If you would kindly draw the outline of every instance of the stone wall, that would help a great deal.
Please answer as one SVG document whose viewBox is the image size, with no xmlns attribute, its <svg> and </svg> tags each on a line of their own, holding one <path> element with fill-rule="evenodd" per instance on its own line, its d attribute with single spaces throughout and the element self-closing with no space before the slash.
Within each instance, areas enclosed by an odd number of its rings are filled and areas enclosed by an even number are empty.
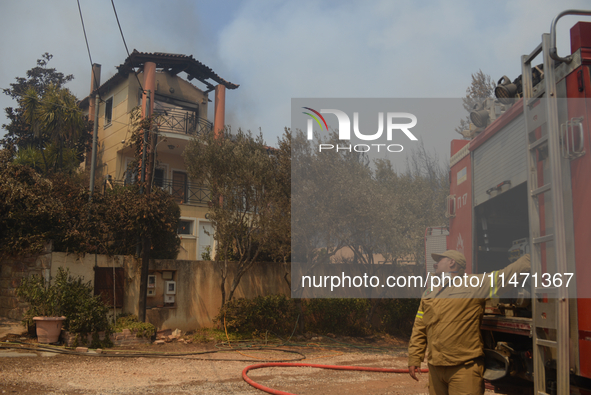
<svg viewBox="0 0 591 395">
<path fill-rule="evenodd" d="M 176 283 L 175 303 L 162 305 L 157 302 L 152 302 L 153 298 L 148 298 L 146 316 L 148 321 L 160 329 L 178 329 L 185 331 L 214 326 L 214 319 L 217 315 L 222 303 L 221 298 L 221 283 L 220 264 L 209 261 L 155 260 L 150 262 L 150 272 L 160 276 L 161 272 L 174 271 L 173 279 Z M 267 263 L 259 262 L 243 275 L 235 293 L 234 298 L 251 298 L 273 294 L 281 294 L 290 295 L 290 290 L 283 277 L 290 268 L 278 263 Z M 124 311 L 137 314 L 139 291 L 139 274 L 132 277 L 128 274 L 126 286 L 126 300 Z M 228 296 L 237 266 L 235 262 L 228 262 L 228 277 L 226 281 L 226 297 Z M 130 267 L 127 273 L 134 273 L 134 269 Z M 156 290 L 160 292 L 157 283 Z M 158 279 L 158 283 L 165 282 Z M 136 273 L 140 268 L 135 268 Z"/>
<path fill-rule="evenodd" d="M 163 260 L 150 260 L 150 274 L 157 277 L 155 289 L 157 296 L 148 297 L 147 306 L 147 321 L 155 325 L 157 329 L 178 329 L 185 331 L 214 326 L 213 320 L 221 305 L 220 276 L 220 265 L 209 261 Z M 123 268 L 125 275 L 124 286 L 123 309 L 117 309 L 116 314 L 127 313 L 138 315 L 141 260 L 131 256 L 115 256 L 111 257 L 89 254 L 82 256 L 51 251 L 49 246 L 43 254 L 35 257 L 9 258 L 0 261 L 0 316 L 17 320 L 21 320 L 28 304 L 19 302 L 15 294 L 21 279 L 33 274 L 43 275 L 47 280 L 55 276 L 59 267 L 67 268 L 73 276 L 80 276 L 94 284 L 94 266 Z M 260 295 L 279 294 L 291 295 L 284 277 L 288 272 L 290 267 L 275 263 L 257 263 L 243 276 L 234 296 L 252 298 Z M 167 304 L 164 299 L 166 280 L 163 276 L 163 272 L 172 272 L 174 276 L 170 279 L 176 283 L 175 301 Z M 236 262 L 229 262 L 226 287 L 227 296 L 236 271 Z"/>
<path fill-rule="evenodd" d="M 49 279 L 51 266 L 51 245 L 48 245 L 42 255 L 19 257 L 6 257 L 0 261 L 0 316 L 18 320 L 22 319 L 23 315 L 27 308 L 27 304 L 19 301 L 16 295 L 16 290 L 20 284 L 21 279 L 35 274 L 44 276 L 47 281 Z"/>
</svg>

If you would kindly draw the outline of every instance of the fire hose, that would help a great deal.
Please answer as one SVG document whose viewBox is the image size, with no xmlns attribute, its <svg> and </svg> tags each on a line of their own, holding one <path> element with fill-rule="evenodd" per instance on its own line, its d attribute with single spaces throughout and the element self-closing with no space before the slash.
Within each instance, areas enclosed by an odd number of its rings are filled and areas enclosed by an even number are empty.
<svg viewBox="0 0 591 395">
<path fill-rule="evenodd" d="M 311 367 L 316 368 L 338 370 L 361 371 L 388 373 L 408 373 L 409 369 L 400 369 L 380 368 L 356 366 L 327 365 L 299 363 L 262 363 L 248 366 L 243 370 L 242 375 L 243 379 L 250 385 L 269 394 L 280 395 L 296 395 L 291 393 L 270 388 L 258 383 L 257 383 L 248 377 L 247 373 L 251 370 L 270 367 Z M 429 369 L 420 369 L 420 373 L 427 373 Z"/>
</svg>

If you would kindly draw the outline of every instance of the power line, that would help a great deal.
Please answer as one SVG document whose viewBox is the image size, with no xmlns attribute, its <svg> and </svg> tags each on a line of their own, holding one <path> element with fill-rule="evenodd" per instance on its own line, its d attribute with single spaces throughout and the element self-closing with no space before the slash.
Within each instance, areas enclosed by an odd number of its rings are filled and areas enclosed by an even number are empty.
<svg viewBox="0 0 591 395">
<path fill-rule="evenodd" d="M 79 8 L 79 13 L 82 25 L 83 31 L 89 57 L 91 68 L 92 70 L 93 64 L 93 63 L 90 50 L 86 32 L 83 18 L 81 10 L 80 2 L 81 1 L 77 0 L 78 10 Z M 98 91 L 99 85 L 94 72 L 92 73 L 94 80 L 94 84 L 97 88 L 97 93 L 99 96 L 99 100 L 102 101 L 102 99 L 99 92 Z"/>
<path fill-rule="evenodd" d="M 122 30 L 119 20 L 117 12 L 113 0 L 111 0 L 112 5 L 117 22 L 121 35 L 123 42 L 127 52 L 128 56 L 130 55 Z"/>
<path fill-rule="evenodd" d="M 116 19 L 120 32 L 123 41 L 128 57 L 130 56 L 130 55 L 122 29 L 121 25 L 119 21 L 118 15 L 115 7 L 114 0 L 111 0 L 112 5 Z M 134 70 L 134 74 L 143 93 L 144 90 L 140 81 L 137 75 Z"/>
</svg>

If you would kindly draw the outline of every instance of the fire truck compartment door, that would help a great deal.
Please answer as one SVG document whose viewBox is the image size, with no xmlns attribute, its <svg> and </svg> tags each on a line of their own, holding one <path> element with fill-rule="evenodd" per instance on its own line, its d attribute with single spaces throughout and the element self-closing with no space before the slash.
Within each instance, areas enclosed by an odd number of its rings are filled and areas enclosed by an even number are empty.
<svg viewBox="0 0 591 395">
<path fill-rule="evenodd" d="M 527 154 L 523 114 L 520 114 L 501 130 L 492 136 L 483 144 L 476 149 L 473 154 L 473 175 L 474 207 L 522 183 L 527 181 Z"/>
</svg>

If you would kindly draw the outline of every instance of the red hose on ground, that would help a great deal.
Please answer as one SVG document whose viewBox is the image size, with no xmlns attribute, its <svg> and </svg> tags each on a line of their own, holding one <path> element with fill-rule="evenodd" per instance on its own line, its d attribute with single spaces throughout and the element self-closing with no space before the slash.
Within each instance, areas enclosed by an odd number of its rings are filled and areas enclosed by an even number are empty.
<svg viewBox="0 0 591 395">
<path fill-rule="evenodd" d="M 327 365 L 299 363 L 265 363 L 261 364 L 252 365 L 245 367 L 242 373 L 242 376 L 245 381 L 252 386 L 267 393 L 277 395 L 296 395 L 294 394 L 270 388 L 257 383 L 247 376 L 248 371 L 267 367 L 310 367 L 326 369 L 341 370 L 366 371 L 388 373 L 408 373 L 408 369 L 397 369 L 379 368 L 355 366 Z M 429 369 L 421 369 L 421 373 L 427 373 Z"/>
</svg>

